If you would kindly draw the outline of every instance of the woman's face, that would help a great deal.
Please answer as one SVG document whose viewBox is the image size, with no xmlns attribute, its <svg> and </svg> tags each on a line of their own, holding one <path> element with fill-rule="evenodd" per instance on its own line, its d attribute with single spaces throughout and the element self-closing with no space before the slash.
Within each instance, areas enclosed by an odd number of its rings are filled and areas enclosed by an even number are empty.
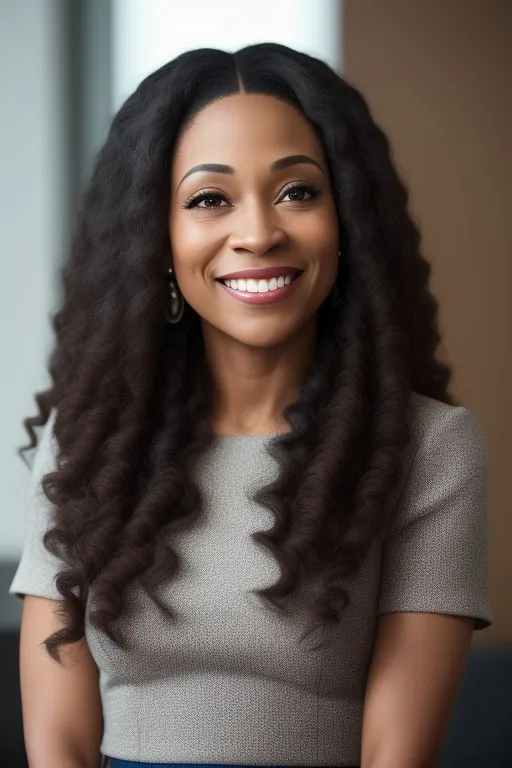
<svg viewBox="0 0 512 768">
<path fill-rule="evenodd" d="M 208 325 L 242 344 L 259 348 L 278 346 L 305 327 L 334 286 L 338 265 L 338 224 L 325 156 L 321 144 L 307 120 L 291 106 L 269 96 L 242 93 L 216 101 L 201 111 L 183 133 L 176 147 L 171 176 L 170 235 L 174 271 L 178 285 L 185 299 Z"/>
</svg>

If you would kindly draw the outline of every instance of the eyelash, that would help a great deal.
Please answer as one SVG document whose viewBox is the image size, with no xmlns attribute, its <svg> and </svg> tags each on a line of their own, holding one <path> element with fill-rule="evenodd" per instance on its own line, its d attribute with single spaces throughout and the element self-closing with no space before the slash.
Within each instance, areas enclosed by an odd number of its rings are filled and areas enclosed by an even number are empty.
<svg viewBox="0 0 512 768">
<path fill-rule="evenodd" d="M 185 201 L 183 207 L 187 209 L 199 208 L 199 203 L 205 200 L 214 200 L 218 202 L 226 201 L 231 202 L 226 195 L 216 190 L 206 190 L 196 195 L 192 196 Z M 320 191 L 308 183 L 297 182 L 289 185 L 284 191 L 280 199 L 290 193 L 298 191 L 308 193 L 309 197 L 306 200 L 292 201 L 287 202 L 298 202 L 296 203 L 308 202 L 316 198 L 320 195 Z M 207 210 L 222 206 L 215 205 L 202 207 L 203 210 Z"/>
</svg>

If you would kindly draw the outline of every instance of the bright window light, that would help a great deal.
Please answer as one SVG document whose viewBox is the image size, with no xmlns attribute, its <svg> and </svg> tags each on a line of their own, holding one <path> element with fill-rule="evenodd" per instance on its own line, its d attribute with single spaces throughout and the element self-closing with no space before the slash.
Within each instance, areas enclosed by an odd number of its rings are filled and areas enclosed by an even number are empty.
<svg viewBox="0 0 512 768">
<path fill-rule="evenodd" d="M 146 75 L 186 50 L 204 47 L 210 47 L 233 51 L 243 46 L 260 42 L 277 42 L 321 58 L 339 72 L 341 68 L 341 46 L 342 0 L 258 0 L 251 2 L 240 0 L 195 0 L 191 2 L 180 0 L 112 0 L 113 16 L 113 106 L 116 110 Z"/>
</svg>

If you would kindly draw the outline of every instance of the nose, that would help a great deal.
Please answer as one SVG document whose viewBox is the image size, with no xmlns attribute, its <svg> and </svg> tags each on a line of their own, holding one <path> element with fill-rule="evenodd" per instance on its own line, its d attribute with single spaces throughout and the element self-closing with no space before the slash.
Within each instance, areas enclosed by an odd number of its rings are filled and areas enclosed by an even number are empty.
<svg viewBox="0 0 512 768">
<path fill-rule="evenodd" d="M 278 218 L 272 207 L 256 202 L 247 204 L 239 209 L 237 216 L 232 219 L 234 227 L 229 239 L 229 245 L 235 251 L 242 253 L 251 253 L 257 255 L 264 255 L 277 246 L 285 243 L 287 235 L 280 225 Z"/>
</svg>

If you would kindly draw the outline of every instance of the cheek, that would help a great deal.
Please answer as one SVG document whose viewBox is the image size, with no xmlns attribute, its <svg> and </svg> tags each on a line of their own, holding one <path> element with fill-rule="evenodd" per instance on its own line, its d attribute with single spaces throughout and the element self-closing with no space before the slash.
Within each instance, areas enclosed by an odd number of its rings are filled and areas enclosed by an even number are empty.
<svg viewBox="0 0 512 768">
<path fill-rule="evenodd" d="M 193 276 L 203 272 L 208 262 L 209 254 L 211 250 L 211 239 L 206 236 L 205 229 L 190 222 L 183 222 L 179 215 L 171 219 L 169 229 L 171 252 L 171 257 L 180 286 L 187 283 Z"/>
<path fill-rule="evenodd" d="M 179 213 L 171 218 L 170 222 L 169 231 L 170 236 L 171 250 L 176 259 L 183 259 L 185 254 L 191 251 L 195 251 L 202 241 L 200 230 L 193 223 L 187 223 Z"/>
<path fill-rule="evenodd" d="M 328 292 L 334 283 L 338 270 L 339 226 L 335 210 L 328 212 L 312 221 L 303 234 L 303 243 L 309 252 L 315 255 L 317 262 L 316 269 L 319 288 Z"/>
<path fill-rule="evenodd" d="M 306 215 L 298 217 L 297 224 L 298 228 L 297 233 L 303 242 L 307 244 L 312 248 L 316 247 L 323 251 L 337 245 L 339 234 L 339 223 L 334 201 L 331 195 L 326 195 L 317 208 L 312 210 Z"/>
</svg>

